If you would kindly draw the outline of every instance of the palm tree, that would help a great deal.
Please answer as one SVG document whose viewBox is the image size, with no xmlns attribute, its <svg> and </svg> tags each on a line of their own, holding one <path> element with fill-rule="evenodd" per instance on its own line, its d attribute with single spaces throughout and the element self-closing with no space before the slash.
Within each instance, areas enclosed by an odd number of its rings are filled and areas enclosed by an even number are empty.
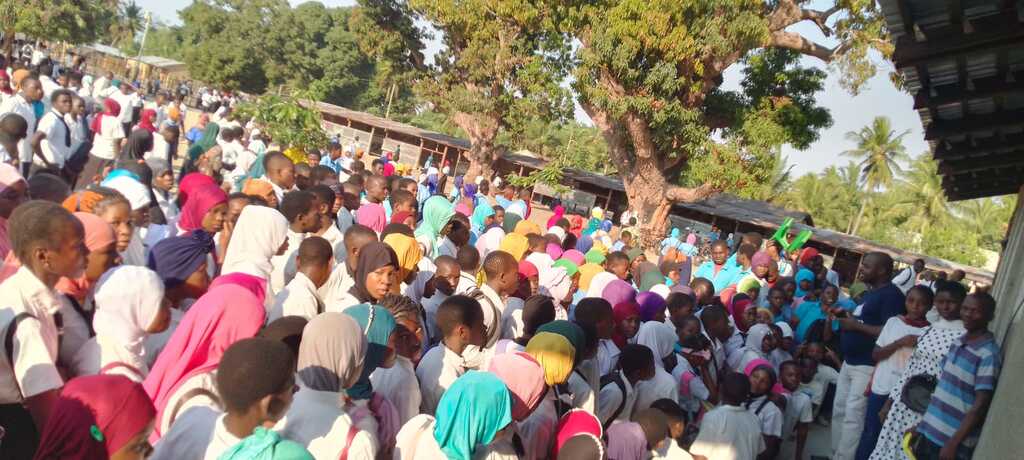
<svg viewBox="0 0 1024 460">
<path fill-rule="evenodd" d="M 933 225 L 940 225 L 950 217 L 948 204 L 937 169 L 937 163 L 926 154 L 922 154 L 912 162 L 904 178 L 899 185 L 899 201 L 896 207 L 906 218 L 905 225 L 911 230 L 923 236 Z"/>
<path fill-rule="evenodd" d="M 136 36 L 143 28 L 144 20 L 143 9 L 133 0 L 128 0 L 120 4 L 117 17 L 111 26 L 110 30 L 111 46 L 127 47 L 133 44 Z"/>
<path fill-rule="evenodd" d="M 860 179 L 865 191 L 869 194 L 876 191 L 880 188 L 887 188 L 892 185 L 896 176 L 902 172 L 898 161 L 908 158 L 902 143 L 903 137 L 908 134 L 909 130 L 898 134 L 892 129 L 890 120 L 886 117 L 876 117 L 871 124 L 855 132 L 851 131 L 846 134 L 847 139 L 857 144 L 856 148 L 843 152 L 843 155 L 859 160 Z M 856 234 L 869 196 L 862 200 L 860 210 L 848 229 L 849 234 Z"/>
</svg>

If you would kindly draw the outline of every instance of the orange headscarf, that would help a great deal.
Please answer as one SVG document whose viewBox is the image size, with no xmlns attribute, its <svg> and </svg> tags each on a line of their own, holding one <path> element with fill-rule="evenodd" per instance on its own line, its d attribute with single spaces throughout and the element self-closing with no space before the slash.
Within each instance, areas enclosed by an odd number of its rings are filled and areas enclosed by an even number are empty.
<svg viewBox="0 0 1024 460">
<path fill-rule="evenodd" d="M 68 198 L 63 201 L 62 206 L 70 212 L 83 212 L 92 213 L 96 204 L 103 199 L 103 195 L 92 191 L 84 190 L 72 194 Z"/>
</svg>

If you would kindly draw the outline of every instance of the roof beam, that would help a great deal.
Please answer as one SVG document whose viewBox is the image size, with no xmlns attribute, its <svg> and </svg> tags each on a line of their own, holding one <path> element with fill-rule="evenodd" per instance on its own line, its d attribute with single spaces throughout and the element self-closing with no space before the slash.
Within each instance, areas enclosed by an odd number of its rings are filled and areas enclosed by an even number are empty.
<svg viewBox="0 0 1024 460">
<path fill-rule="evenodd" d="M 950 201 L 957 201 L 995 196 L 1013 194 L 1018 191 L 1019 185 L 1015 186 L 1010 184 L 998 184 L 1000 185 L 984 188 L 979 188 L 968 190 L 962 190 L 946 189 L 947 196 Z"/>
<path fill-rule="evenodd" d="M 997 135 L 982 139 L 970 139 L 959 142 L 941 141 L 934 151 L 933 157 L 937 160 L 951 160 L 976 156 L 986 154 L 998 154 L 1003 152 L 1008 148 L 1019 147 L 1024 148 L 1024 132 L 1005 135 Z"/>
<path fill-rule="evenodd" d="M 942 177 L 942 184 L 944 189 L 967 190 L 990 187 L 997 187 L 1006 184 L 1014 186 L 1020 186 L 1024 181 L 1024 169 L 1017 166 L 1012 166 L 1008 168 L 997 170 L 989 170 L 982 173 L 971 173 L 947 175 Z"/>
<path fill-rule="evenodd" d="M 969 90 L 965 82 L 961 81 L 959 84 L 938 86 L 932 89 L 938 94 L 932 97 L 928 89 L 921 89 L 914 96 L 914 110 L 929 108 L 934 109 L 938 106 L 958 102 L 965 98 L 969 99 L 1004 96 L 1011 93 L 1024 91 L 1024 72 L 1015 72 L 1014 82 L 1007 82 L 1005 77 L 993 76 L 973 80 L 974 90 Z"/>
<path fill-rule="evenodd" d="M 1011 46 L 1020 46 L 1024 41 L 1024 29 L 1016 15 L 997 14 L 976 19 L 971 24 L 975 32 L 968 34 L 964 33 L 962 23 L 954 24 L 942 30 L 929 30 L 929 35 L 936 38 L 920 42 L 915 41 L 912 33 L 898 37 L 893 58 L 898 68 L 913 66 L 939 58 L 981 51 L 988 51 Z"/>
<path fill-rule="evenodd" d="M 960 174 L 996 168 L 1004 168 L 1012 166 L 1024 166 L 1024 150 L 1017 150 L 1001 154 L 973 157 L 955 160 L 946 160 L 940 161 L 938 168 L 941 174 Z"/>
<path fill-rule="evenodd" d="M 945 120 L 935 119 L 925 131 L 925 140 L 936 140 L 955 135 L 960 135 L 980 130 L 992 130 L 1005 127 L 1024 125 L 1024 108 L 1019 110 L 995 112 L 990 114 L 965 116 L 964 118 L 955 120 Z"/>
</svg>

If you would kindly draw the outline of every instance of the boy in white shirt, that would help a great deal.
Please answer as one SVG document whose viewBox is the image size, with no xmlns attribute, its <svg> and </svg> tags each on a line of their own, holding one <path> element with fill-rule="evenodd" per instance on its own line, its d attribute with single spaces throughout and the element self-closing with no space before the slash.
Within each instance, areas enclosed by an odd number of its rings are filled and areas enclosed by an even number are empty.
<svg viewBox="0 0 1024 460">
<path fill-rule="evenodd" d="M 456 294 L 466 294 L 478 288 L 477 279 L 477 274 L 480 268 L 480 254 L 478 250 L 471 245 L 467 245 L 458 249 L 456 257 L 460 267 L 459 279 L 455 291 Z"/>
<path fill-rule="evenodd" d="M 40 122 L 32 141 L 33 149 L 35 156 L 33 162 L 36 166 L 44 168 L 53 167 L 59 170 L 63 168 L 65 162 L 71 155 L 72 137 L 71 132 L 63 117 L 71 110 L 73 93 L 65 89 L 57 89 L 51 95 L 51 110 L 44 115 Z"/>
<path fill-rule="evenodd" d="M 0 107 L 0 113 L 14 113 L 21 116 L 26 121 L 27 134 L 18 144 L 18 155 L 21 166 L 21 172 L 23 176 L 28 177 L 34 154 L 32 143 L 33 135 L 36 130 L 37 120 L 33 103 L 40 100 L 43 96 L 42 86 L 38 79 L 31 77 L 27 77 L 22 80 L 21 91 L 17 94 L 4 100 Z"/>
<path fill-rule="evenodd" d="M 801 372 L 799 364 L 795 361 L 786 361 L 780 364 L 780 384 L 788 391 L 786 408 L 783 415 L 782 444 L 778 458 L 783 459 L 794 459 L 802 460 L 810 457 L 805 452 L 809 424 L 813 419 L 811 399 L 807 394 L 799 391 Z"/>
<path fill-rule="evenodd" d="M 618 364 L 612 373 L 601 377 L 600 388 L 598 396 L 597 416 L 605 428 L 617 420 L 630 421 L 636 397 L 634 389 L 638 383 L 652 379 L 655 373 L 654 355 L 652 351 L 644 345 L 628 344 L 620 352 Z"/>
<path fill-rule="evenodd" d="M 299 316 L 309 320 L 324 311 L 324 304 L 318 295 L 318 289 L 325 284 L 331 272 L 333 251 L 329 243 L 321 237 L 312 236 L 303 240 L 297 251 L 296 264 L 298 270 L 295 276 L 275 298 L 274 305 L 268 316 L 268 322 L 284 316 Z"/>
<path fill-rule="evenodd" d="M 441 343 L 428 351 L 423 357 L 416 369 L 422 397 L 420 413 L 433 415 L 444 391 L 459 377 L 469 370 L 482 368 L 485 363 L 477 361 L 476 356 L 463 355 L 471 346 L 479 349 L 483 345 L 485 338 L 484 316 L 479 302 L 467 296 L 457 295 L 447 299 L 438 307 L 437 322 L 443 337 Z"/>
<path fill-rule="evenodd" d="M 722 404 L 704 415 L 698 436 L 690 448 L 691 455 L 697 460 L 748 460 L 756 458 L 766 447 L 761 433 L 761 424 L 757 417 L 742 406 L 750 391 L 750 383 L 746 376 L 738 373 L 730 372 L 724 376 L 721 387 Z"/>
<path fill-rule="evenodd" d="M 292 402 L 295 385 L 295 358 L 290 348 L 282 342 L 264 338 L 251 338 L 238 341 L 226 350 L 217 368 L 216 375 L 217 389 L 226 412 L 218 413 L 206 408 L 189 409 L 178 417 L 168 433 L 157 444 L 151 459 L 201 460 L 216 459 L 252 435 L 257 428 L 274 424 L 286 414 Z M 304 447 L 283 439 L 272 449 L 279 450 L 286 447 L 291 451 L 305 452 Z"/>
</svg>

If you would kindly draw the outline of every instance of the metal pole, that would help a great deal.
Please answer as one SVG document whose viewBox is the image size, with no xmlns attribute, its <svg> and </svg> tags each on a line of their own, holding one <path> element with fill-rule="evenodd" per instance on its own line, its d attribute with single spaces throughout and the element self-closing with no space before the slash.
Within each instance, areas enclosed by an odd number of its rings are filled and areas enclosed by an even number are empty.
<svg viewBox="0 0 1024 460">
<path fill-rule="evenodd" d="M 387 105 L 384 119 L 389 119 L 390 110 L 392 105 L 393 98 L 396 91 L 396 84 L 393 84 L 389 89 L 388 94 Z"/>
<path fill-rule="evenodd" d="M 137 78 L 141 78 L 142 70 L 142 63 L 141 58 L 143 55 L 144 47 L 145 43 L 151 23 L 152 17 L 148 11 L 145 16 L 144 28 L 140 44 L 139 52 L 137 58 Z"/>
</svg>

